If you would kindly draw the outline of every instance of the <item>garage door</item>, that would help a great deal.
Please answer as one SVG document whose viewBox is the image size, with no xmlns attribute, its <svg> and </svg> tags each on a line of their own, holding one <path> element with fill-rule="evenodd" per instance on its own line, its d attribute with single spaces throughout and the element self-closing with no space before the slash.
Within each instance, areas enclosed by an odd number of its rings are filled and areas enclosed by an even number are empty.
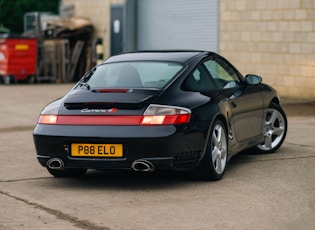
<svg viewBox="0 0 315 230">
<path fill-rule="evenodd" d="M 200 49 L 218 52 L 218 20 L 219 4 L 218 0 L 155 0 L 138 0 L 137 13 L 137 46 L 139 50 L 154 49 Z"/>
</svg>

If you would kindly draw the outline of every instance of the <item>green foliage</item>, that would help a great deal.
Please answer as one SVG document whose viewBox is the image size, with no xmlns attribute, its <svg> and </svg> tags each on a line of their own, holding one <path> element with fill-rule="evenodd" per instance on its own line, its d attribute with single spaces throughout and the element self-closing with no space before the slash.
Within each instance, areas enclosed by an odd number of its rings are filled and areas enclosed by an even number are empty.
<svg viewBox="0 0 315 230">
<path fill-rule="evenodd" d="M 25 13 L 38 11 L 41 12 L 50 12 L 54 14 L 58 14 L 59 6 L 59 0 L 0 0 L 0 25 L 10 29 L 12 33 L 18 34 L 23 33 L 23 18 Z"/>
</svg>

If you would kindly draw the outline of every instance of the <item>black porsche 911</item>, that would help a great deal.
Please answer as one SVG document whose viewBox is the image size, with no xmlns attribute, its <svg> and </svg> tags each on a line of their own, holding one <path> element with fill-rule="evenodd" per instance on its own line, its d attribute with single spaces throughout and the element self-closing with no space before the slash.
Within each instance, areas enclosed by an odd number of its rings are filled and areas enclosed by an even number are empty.
<svg viewBox="0 0 315 230">
<path fill-rule="evenodd" d="M 111 57 L 85 74 L 69 93 L 46 106 L 41 113 L 33 134 L 38 160 L 55 177 L 81 176 L 89 169 L 105 170 L 112 169 L 143 171 L 151 171 L 158 169 L 189 170 L 203 180 L 218 180 L 223 177 L 228 160 L 234 155 L 245 149 L 250 149 L 255 153 L 274 153 L 284 141 L 287 130 L 287 121 L 285 113 L 281 107 L 277 92 L 271 87 L 262 83 L 261 77 L 251 74 L 244 76 L 224 58 L 215 53 L 204 51 L 175 50 L 173 51 L 145 51 L 121 54 Z"/>
</svg>

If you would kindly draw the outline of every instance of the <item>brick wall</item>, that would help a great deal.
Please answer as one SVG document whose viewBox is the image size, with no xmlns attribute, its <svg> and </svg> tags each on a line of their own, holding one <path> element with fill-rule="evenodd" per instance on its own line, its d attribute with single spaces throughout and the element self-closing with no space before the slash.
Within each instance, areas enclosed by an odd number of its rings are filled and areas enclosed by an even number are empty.
<svg viewBox="0 0 315 230">
<path fill-rule="evenodd" d="M 263 76 L 263 81 L 271 85 L 277 89 L 282 97 L 295 98 L 310 100 L 315 100 L 315 0 L 280 0 L 276 1 L 272 0 L 220 0 L 220 53 L 236 65 L 243 74 L 250 73 L 255 73 Z"/>
</svg>

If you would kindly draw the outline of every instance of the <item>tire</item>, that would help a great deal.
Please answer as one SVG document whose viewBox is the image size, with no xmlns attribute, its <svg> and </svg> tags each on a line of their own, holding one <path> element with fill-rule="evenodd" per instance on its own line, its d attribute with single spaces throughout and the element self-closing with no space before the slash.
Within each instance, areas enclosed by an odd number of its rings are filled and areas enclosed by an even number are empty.
<svg viewBox="0 0 315 230">
<path fill-rule="evenodd" d="M 226 128 L 222 121 L 218 120 L 215 120 L 211 128 L 207 147 L 205 155 L 199 165 L 195 170 L 195 174 L 199 179 L 203 180 L 212 181 L 216 181 L 222 179 L 224 175 L 227 163 L 228 155 L 228 141 Z"/>
<path fill-rule="evenodd" d="M 255 150 L 260 153 L 261 153 L 267 154 L 276 152 L 282 144 L 286 136 L 288 126 L 287 119 L 285 112 L 283 110 L 278 104 L 272 103 L 267 111 L 265 121 L 264 134 L 265 142 L 257 146 L 256 146 Z"/>
<path fill-rule="evenodd" d="M 84 175 L 86 173 L 87 169 L 52 169 L 48 167 L 47 168 L 48 172 L 55 177 L 80 177 Z"/>
</svg>

